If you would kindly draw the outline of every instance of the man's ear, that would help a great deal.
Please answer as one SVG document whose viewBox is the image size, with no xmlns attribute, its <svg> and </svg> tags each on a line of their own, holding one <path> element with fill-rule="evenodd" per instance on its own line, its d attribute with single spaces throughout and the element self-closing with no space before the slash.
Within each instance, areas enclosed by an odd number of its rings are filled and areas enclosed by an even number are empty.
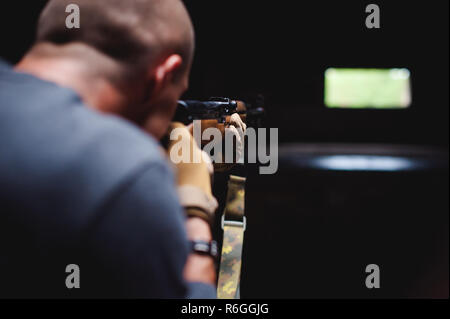
<svg viewBox="0 0 450 319">
<path fill-rule="evenodd" d="M 159 92 L 173 79 L 174 75 L 182 65 L 182 60 L 181 56 L 177 54 L 173 54 L 166 58 L 162 63 L 158 65 L 153 74 L 154 80 L 154 86 L 153 93 L 156 94 Z"/>
</svg>

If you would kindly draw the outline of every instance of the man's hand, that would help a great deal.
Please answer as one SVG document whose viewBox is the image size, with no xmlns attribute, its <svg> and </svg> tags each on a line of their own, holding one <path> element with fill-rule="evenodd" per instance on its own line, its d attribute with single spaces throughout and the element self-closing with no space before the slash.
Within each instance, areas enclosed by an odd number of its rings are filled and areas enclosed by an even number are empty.
<svg viewBox="0 0 450 319">
<path fill-rule="evenodd" d="M 243 161 L 244 151 L 244 136 L 247 126 L 242 120 L 238 113 L 233 113 L 227 120 L 226 129 L 230 130 L 232 134 L 236 135 L 236 147 L 235 149 L 237 161 L 238 163 Z M 222 163 L 214 163 L 214 170 L 217 172 L 222 172 L 227 171 L 233 168 L 237 163 L 225 163 L 225 157 L 223 154 L 219 156 L 222 158 Z"/>
</svg>

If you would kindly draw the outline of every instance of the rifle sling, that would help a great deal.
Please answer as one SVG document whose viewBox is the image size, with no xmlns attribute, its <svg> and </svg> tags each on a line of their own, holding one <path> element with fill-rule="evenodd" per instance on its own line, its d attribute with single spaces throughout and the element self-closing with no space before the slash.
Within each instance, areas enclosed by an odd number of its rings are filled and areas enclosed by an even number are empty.
<svg viewBox="0 0 450 319">
<path fill-rule="evenodd" d="M 244 215 L 245 203 L 245 178 L 231 175 L 228 184 L 228 190 L 226 204 L 222 220 L 222 227 L 224 232 L 220 266 L 218 282 L 217 295 L 219 299 L 240 299 L 239 292 L 242 257 L 242 251 L 245 227 L 246 227 L 246 219 Z"/>
</svg>

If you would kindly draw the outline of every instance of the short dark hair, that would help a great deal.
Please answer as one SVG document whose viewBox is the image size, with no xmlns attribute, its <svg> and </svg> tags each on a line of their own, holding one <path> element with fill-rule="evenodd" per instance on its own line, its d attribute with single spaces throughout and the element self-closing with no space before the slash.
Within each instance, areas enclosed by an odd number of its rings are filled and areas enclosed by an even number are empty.
<svg viewBox="0 0 450 319">
<path fill-rule="evenodd" d="M 179 0 L 50 0 L 40 16 L 37 34 L 37 43 L 47 42 L 55 44 L 82 43 L 91 47 L 128 67 L 142 67 L 163 51 L 171 51 L 181 55 L 185 61 L 191 59 L 193 48 L 193 35 L 191 22 L 183 3 Z M 81 25 L 79 29 L 70 29 L 66 27 L 66 19 L 68 15 L 65 8 L 70 4 L 77 4 L 80 9 Z"/>
</svg>

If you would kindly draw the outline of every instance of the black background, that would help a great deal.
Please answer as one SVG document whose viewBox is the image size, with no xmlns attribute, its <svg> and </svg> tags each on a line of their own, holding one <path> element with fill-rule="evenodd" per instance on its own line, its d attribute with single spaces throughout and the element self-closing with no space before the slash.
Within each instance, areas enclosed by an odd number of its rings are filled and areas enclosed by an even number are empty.
<svg viewBox="0 0 450 319">
<path fill-rule="evenodd" d="M 437 147 L 448 156 L 435 155 L 448 162 L 449 78 L 449 1 L 375 1 L 381 8 L 381 29 L 366 29 L 365 24 L 367 1 L 185 1 L 193 19 L 197 37 L 197 48 L 189 91 L 184 98 L 205 99 L 211 96 L 225 96 L 246 100 L 261 92 L 266 97 L 267 126 L 279 128 L 280 142 L 307 142 L 360 143 L 364 146 L 374 143 L 402 145 L 413 144 L 429 157 L 428 146 Z M 327 172 L 301 169 L 281 163 L 279 172 L 272 176 L 249 175 L 246 205 L 249 222 L 244 249 L 242 297 L 328 298 L 407 297 L 448 297 L 448 168 L 430 168 L 416 172 L 391 173 Z M 329 67 L 351 67 L 408 68 L 411 72 L 413 96 L 411 108 L 404 110 L 333 110 L 325 108 L 323 101 L 324 71 Z M 33 41 L 36 19 L 45 1 L 34 0 L 25 2 L 8 2 L 1 5 L 1 56 L 14 63 L 20 58 Z M 367 290 L 364 284 L 366 264 L 378 263 L 382 270 L 382 290 Z M 223 200 L 224 190 L 219 187 L 215 194 Z"/>
<path fill-rule="evenodd" d="M 259 93 L 265 95 L 269 121 L 268 126 L 280 128 L 280 141 L 380 142 L 448 145 L 449 29 L 449 1 L 376 1 L 381 10 L 381 29 L 367 29 L 365 25 L 367 1 L 278 1 L 185 1 L 194 22 L 197 38 L 197 50 L 191 80 L 191 86 L 186 98 L 206 99 L 212 96 L 224 96 L 243 99 L 251 98 Z M 329 67 L 378 67 L 382 68 L 403 67 L 411 70 L 413 93 L 413 103 L 409 110 L 327 110 L 323 103 L 323 91 L 324 71 Z M 33 41 L 36 21 L 40 10 L 46 1 L 35 0 L 25 2 L 5 2 L 1 8 L 1 56 L 12 62 L 17 62 Z"/>
<path fill-rule="evenodd" d="M 270 126 L 282 128 L 279 133 L 282 141 L 342 141 L 448 144 L 448 35 L 448 1 L 378 1 L 381 11 L 381 29 L 366 29 L 365 24 L 367 1 L 277 1 L 187 1 L 197 32 L 197 55 L 193 70 L 190 98 L 207 98 L 212 95 L 244 98 L 260 92 L 266 96 Z M 411 109 L 398 111 L 361 110 L 330 110 L 325 108 L 323 102 L 323 89 L 324 71 L 329 67 L 378 67 L 382 68 L 407 67 L 412 73 L 413 103 Z"/>
</svg>

